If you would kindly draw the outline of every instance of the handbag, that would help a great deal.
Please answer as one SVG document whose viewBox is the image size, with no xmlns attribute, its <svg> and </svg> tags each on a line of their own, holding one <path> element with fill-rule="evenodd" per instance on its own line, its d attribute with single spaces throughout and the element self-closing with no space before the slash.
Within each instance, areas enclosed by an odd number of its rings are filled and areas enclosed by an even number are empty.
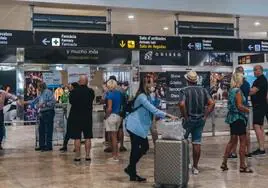
<svg viewBox="0 0 268 188">
<path fill-rule="evenodd" d="M 182 121 L 181 119 L 179 120 L 164 120 L 160 123 L 157 125 L 159 126 L 158 128 L 159 132 L 161 132 L 163 141 L 164 140 L 180 140 L 178 141 L 184 140 L 185 129 L 184 129 L 182 125 Z"/>
</svg>

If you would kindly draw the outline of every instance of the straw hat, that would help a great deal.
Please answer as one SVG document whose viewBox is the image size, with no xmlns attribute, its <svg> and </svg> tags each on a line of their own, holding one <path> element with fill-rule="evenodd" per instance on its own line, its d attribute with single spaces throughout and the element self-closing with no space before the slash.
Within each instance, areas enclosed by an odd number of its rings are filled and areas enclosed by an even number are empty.
<svg viewBox="0 0 268 188">
<path fill-rule="evenodd" d="M 195 83 L 198 81 L 198 76 L 196 72 L 195 71 L 192 71 L 188 72 L 188 73 L 184 75 L 185 79 L 190 82 Z"/>
</svg>

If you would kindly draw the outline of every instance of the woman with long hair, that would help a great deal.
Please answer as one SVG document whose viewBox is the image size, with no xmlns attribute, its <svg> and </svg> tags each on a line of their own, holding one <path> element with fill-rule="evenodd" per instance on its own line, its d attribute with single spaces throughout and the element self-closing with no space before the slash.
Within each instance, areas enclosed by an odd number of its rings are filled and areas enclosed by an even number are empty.
<svg viewBox="0 0 268 188">
<path fill-rule="evenodd" d="M 247 137 L 246 133 L 247 119 L 247 115 L 249 112 L 249 108 L 247 107 L 246 100 L 240 88 L 243 83 L 243 78 L 244 80 L 243 74 L 239 73 L 234 73 L 232 76 L 231 83 L 231 87 L 229 92 L 228 101 L 228 113 L 225 122 L 229 124 L 230 126 L 231 137 L 229 143 L 227 144 L 221 168 L 224 171 L 228 170 L 227 161 L 232 149 L 237 142 L 238 137 L 239 138 L 240 146 L 239 152 L 240 158 L 240 173 L 253 173 L 253 171 L 249 168 L 247 166 L 245 161 L 246 153 Z"/>
<path fill-rule="evenodd" d="M 128 167 L 124 170 L 126 174 L 128 174 L 130 178 L 130 181 L 136 181 L 141 182 L 146 181 L 146 178 L 143 178 L 137 175 L 136 169 L 136 165 L 143 155 L 145 155 L 149 148 L 149 145 L 147 137 L 149 132 L 152 125 L 153 114 L 158 117 L 163 118 L 167 117 L 173 119 L 178 119 L 174 116 L 157 109 L 153 104 L 150 96 L 150 92 L 151 88 L 155 86 L 153 77 L 150 75 L 146 75 L 145 77 L 141 78 L 140 85 L 134 100 L 134 107 L 133 112 L 129 114 L 126 118 L 126 128 L 130 136 L 131 144 L 131 148 L 130 159 Z"/>
</svg>

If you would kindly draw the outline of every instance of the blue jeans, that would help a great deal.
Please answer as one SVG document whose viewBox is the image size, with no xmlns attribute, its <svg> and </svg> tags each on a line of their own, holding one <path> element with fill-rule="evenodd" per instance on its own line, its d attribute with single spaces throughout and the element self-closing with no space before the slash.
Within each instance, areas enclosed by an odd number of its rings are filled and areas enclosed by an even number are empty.
<svg viewBox="0 0 268 188">
<path fill-rule="evenodd" d="M 184 127 L 186 130 L 185 138 L 188 139 L 188 138 L 191 133 L 192 139 L 192 143 L 195 144 L 201 144 L 202 139 L 202 135 L 203 129 L 205 125 L 205 120 L 202 119 L 204 118 L 197 118 L 189 117 L 184 124 Z"/>
<path fill-rule="evenodd" d="M 40 112 L 40 117 L 39 134 L 39 147 L 42 149 L 46 149 L 44 148 L 51 149 L 53 148 L 53 143 L 52 145 L 53 139 L 53 128 L 55 112 L 54 110 L 47 110 L 49 111 Z"/>
</svg>

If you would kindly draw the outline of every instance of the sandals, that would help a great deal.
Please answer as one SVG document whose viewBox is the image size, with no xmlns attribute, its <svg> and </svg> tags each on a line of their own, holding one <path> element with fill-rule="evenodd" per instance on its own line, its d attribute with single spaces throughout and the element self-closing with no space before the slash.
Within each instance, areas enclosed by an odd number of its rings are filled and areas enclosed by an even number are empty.
<svg viewBox="0 0 268 188">
<path fill-rule="evenodd" d="M 90 157 L 86 157 L 85 160 L 87 161 L 91 161 L 91 158 Z"/>
<path fill-rule="evenodd" d="M 229 169 L 227 165 L 227 163 L 222 163 L 221 167 L 219 167 L 223 170 L 221 171 L 227 171 Z"/>
<path fill-rule="evenodd" d="M 249 169 L 251 168 L 245 167 L 240 167 L 240 173 L 253 173 L 253 170 Z"/>
<path fill-rule="evenodd" d="M 76 158 L 75 157 L 74 162 L 80 162 L 81 160 L 81 158 Z"/>
</svg>

